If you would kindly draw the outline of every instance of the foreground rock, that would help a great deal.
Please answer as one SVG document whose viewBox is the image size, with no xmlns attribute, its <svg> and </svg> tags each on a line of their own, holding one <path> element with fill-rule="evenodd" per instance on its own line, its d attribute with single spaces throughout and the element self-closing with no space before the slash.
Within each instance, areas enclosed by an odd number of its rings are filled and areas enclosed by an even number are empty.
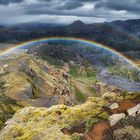
<svg viewBox="0 0 140 140">
<path fill-rule="evenodd" d="M 106 109 L 106 104 L 110 103 L 108 99 L 94 97 L 90 97 L 84 104 L 71 107 L 63 105 L 59 105 L 53 106 L 49 108 L 43 108 L 27 107 L 20 110 L 16 112 L 12 119 L 7 121 L 4 126 L 4 127 L 0 132 L 0 140 L 7 140 L 20 139 L 27 140 L 25 139 L 32 140 L 36 139 L 43 140 L 72 140 L 78 139 L 81 140 L 109 140 L 116 139 L 116 140 L 124 138 L 125 134 L 132 132 L 127 130 L 127 126 L 132 126 L 134 130 L 135 137 L 127 135 L 127 139 L 134 138 L 133 140 L 138 140 L 139 136 L 138 131 L 140 131 L 139 127 L 136 125 L 140 123 L 139 115 L 133 116 L 126 115 L 125 112 L 119 114 L 115 114 L 109 115 L 110 111 Z M 135 101 L 139 100 L 139 94 L 129 94 L 124 97 L 127 99 Z M 122 97 L 122 95 L 117 95 L 114 103 L 126 101 Z M 126 125 L 126 132 L 119 130 L 124 130 Z"/>
<path fill-rule="evenodd" d="M 119 113 L 121 114 L 114 114 L 109 117 L 110 125 L 113 126 L 122 119 L 125 118 L 125 114 L 123 113 Z"/>
<path fill-rule="evenodd" d="M 17 112 L 13 117 L 13 119 L 9 120 L 6 124 L 5 128 L 1 131 L 0 135 L 0 139 L 3 140 L 7 140 L 18 139 L 18 138 L 22 139 L 26 139 L 30 140 L 32 139 L 49 140 L 47 139 L 53 140 L 55 139 L 60 140 L 73 139 L 71 138 L 75 136 L 74 135 L 68 136 L 70 135 L 65 135 L 61 130 L 61 129 L 66 128 L 71 128 L 71 127 L 87 121 L 89 120 L 87 119 L 97 115 L 102 112 L 102 107 L 106 103 L 102 100 L 98 98 L 90 98 L 86 103 L 82 105 L 78 105 L 74 107 L 69 107 L 62 105 L 54 106 L 48 109 L 44 108 L 35 108 L 33 107 L 25 108 Z"/>
<path fill-rule="evenodd" d="M 128 114 L 135 117 L 136 115 L 140 114 L 140 104 L 137 104 L 136 106 L 127 110 Z"/>
</svg>

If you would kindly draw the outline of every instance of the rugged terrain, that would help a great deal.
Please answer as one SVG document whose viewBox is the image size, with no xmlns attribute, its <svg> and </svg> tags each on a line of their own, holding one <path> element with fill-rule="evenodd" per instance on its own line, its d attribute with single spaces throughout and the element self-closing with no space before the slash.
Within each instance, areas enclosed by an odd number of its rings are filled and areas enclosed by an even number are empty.
<svg viewBox="0 0 140 140">
<path fill-rule="evenodd" d="M 46 140 L 48 139 L 53 140 L 57 139 L 58 140 L 80 140 L 78 139 L 85 140 L 110 140 L 114 139 L 118 140 L 126 139 L 135 140 L 139 140 L 140 136 L 140 128 L 139 124 L 140 118 L 139 114 L 140 106 L 139 101 L 140 103 L 140 98 L 139 94 L 127 94 L 127 95 L 111 93 L 112 94 L 104 95 L 102 98 L 92 97 L 87 100 L 86 103 L 72 107 L 70 107 L 63 105 L 52 106 L 51 108 L 43 108 L 27 107 L 19 111 L 15 114 L 11 120 L 7 121 L 4 127 L 0 133 L 0 139 L 2 140 L 23 139 L 27 139 L 31 140 L 35 139 Z"/>
<path fill-rule="evenodd" d="M 39 46 L 30 49 L 26 52 L 7 56 L 0 59 L 0 116 L 0 139 L 3 140 L 25 140 L 27 139 L 32 140 L 37 139 L 46 140 L 51 139 L 64 140 L 68 139 L 79 140 L 110 140 L 114 139 L 119 140 L 125 139 L 135 140 L 139 140 L 140 136 L 139 134 L 140 130 L 139 122 L 140 124 L 140 97 L 139 90 L 136 92 L 137 87 L 134 87 L 133 91 L 130 90 L 131 86 L 130 84 L 138 85 L 139 83 L 138 75 L 135 71 L 126 71 L 126 67 L 129 70 L 129 66 L 123 67 L 123 62 L 113 61 L 116 64 L 112 64 L 112 58 L 110 61 L 102 58 L 100 54 L 96 61 L 96 55 L 92 56 L 88 53 L 94 51 L 79 47 L 80 48 L 73 47 L 68 44 L 63 48 L 61 43 L 58 44 L 50 42 L 50 47 Z M 110 78 L 115 77 L 119 77 L 120 83 L 124 80 L 124 87 L 129 86 L 130 88 L 119 88 L 118 85 L 112 85 L 101 79 L 107 76 L 102 74 L 101 68 L 104 70 L 106 66 L 107 73 L 104 73 Z M 121 75 L 117 72 L 119 71 Z"/>
</svg>

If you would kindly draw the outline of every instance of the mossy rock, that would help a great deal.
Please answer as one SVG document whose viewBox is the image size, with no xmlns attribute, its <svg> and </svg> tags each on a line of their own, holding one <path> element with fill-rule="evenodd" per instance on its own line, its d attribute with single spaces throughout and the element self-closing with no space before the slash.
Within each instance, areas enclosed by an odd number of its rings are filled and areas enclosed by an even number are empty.
<svg viewBox="0 0 140 140">
<path fill-rule="evenodd" d="M 74 107 L 70 107 L 63 105 L 52 106 L 51 108 L 35 108 L 33 107 L 25 108 L 17 112 L 10 121 L 7 122 L 5 128 L 1 131 L 0 135 L 0 139 L 11 140 L 14 138 L 19 140 L 20 139 L 26 139 L 31 140 L 36 138 L 41 140 L 45 140 L 51 139 L 53 140 L 57 138 L 58 140 L 62 140 L 73 139 L 73 136 L 66 135 L 59 131 L 63 128 L 69 128 L 89 119 L 90 118 L 102 112 L 102 108 L 105 104 L 104 100 L 97 98 L 90 98 L 84 104 L 75 106 Z"/>
</svg>

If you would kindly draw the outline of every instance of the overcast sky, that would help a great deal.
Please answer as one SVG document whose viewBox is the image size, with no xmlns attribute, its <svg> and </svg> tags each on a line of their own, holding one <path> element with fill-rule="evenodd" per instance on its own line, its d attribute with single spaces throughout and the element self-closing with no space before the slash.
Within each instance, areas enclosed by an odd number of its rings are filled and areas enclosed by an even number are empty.
<svg viewBox="0 0 140 140">
<path fill-rule="evenodd" d="M 140 18 L 140 0 L 0 0 L 0 24 L 13 24 L 17 23 L 34 22 L 38 22 L 57 23 L 61 23 L 65 24 L 68 23 L 68 24 L 76 20 L 81 20 L 84 22 L 89 23 L 100 22 L 116 20 L 136 19 Z"/>
</svg>

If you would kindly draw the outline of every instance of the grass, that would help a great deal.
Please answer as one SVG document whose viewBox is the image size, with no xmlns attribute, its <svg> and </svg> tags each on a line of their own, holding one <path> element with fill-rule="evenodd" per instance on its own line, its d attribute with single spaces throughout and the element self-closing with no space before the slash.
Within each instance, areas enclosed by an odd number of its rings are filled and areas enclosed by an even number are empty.
<svg viewBox="0 0 140 140">
<path fill-rule="evenodd" d="M 71 76 L 75 78 L 78 77 L 78 71 L 77 66 L 71 66 L 70 71 Z"/>
<path fill-rule="evenodd" d="M 75 96 L 76 100 L 80 102 L 84 102 L 89 95 L 90 94 L 92 96 L 97 97 L 101 96 L 95 91 L 96 90 L 92 88 L 92 84 L 93 86 L 97 80 L 97 70 L 87 70 L 86 73 L 87 71 L 87 76 L 79 76 L 78 73 L 78 67 L 76 66 L 72 66 L 70 70 L 70 74 L 72 75 L 73 79 L 81 83 L 85 84 L 87 89 L 86 94 L 85 92 L 83 93 L 80 89 L 80 88 L 75 87 Z"/>
<path fill-rule="evenodd" d="M 48 64 L 55 66 L 57 68 L 61 68 L 63 64 L 63 62 L 57 59 L 53 59 L 52 57 L 48 56 L 43 59 L 48 60 L 46 61 L 50 63 Z"/>
<path fill-rule="evenodd" d="M 86 101 L 86 98 L 82 92 L 80 91 L 75 87 L 75 97 L 77 101 L 82 102 L 82 103 Z"/>
<path fill-rule="evenodd" d="M 80 82 L 88 84 L 94 84 L 95 83 L 97 79 L 96 80 L 96 76 L 91 76 L 93 77 L 77 77 L 76 80 L 78 80 Z"/>
</svg>

